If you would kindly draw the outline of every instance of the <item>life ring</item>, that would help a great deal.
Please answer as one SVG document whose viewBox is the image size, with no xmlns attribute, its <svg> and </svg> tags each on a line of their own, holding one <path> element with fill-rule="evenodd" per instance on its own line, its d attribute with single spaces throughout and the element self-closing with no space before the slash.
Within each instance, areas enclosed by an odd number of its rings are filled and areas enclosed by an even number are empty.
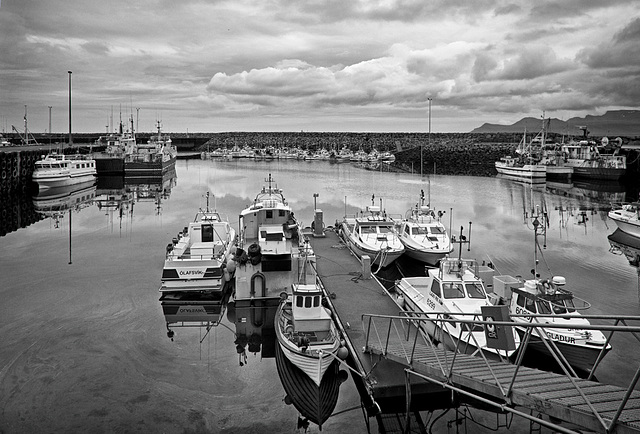
<svg viewBox="0 0 640 434">
<path fill-rule="evenodd" d="M 293 326 L 289 325 L 285 327 L 285 334 L 290 335 L 292 335 L 294 331 L 294 330 Z"/>
</svg>

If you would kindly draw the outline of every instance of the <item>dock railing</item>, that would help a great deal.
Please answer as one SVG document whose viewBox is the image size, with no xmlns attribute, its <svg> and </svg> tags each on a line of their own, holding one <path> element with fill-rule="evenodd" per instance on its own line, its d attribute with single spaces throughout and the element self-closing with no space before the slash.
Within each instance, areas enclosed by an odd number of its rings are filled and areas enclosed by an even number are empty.
<svg viewBox="0 0 640 434">
<path fill-rule="evenodd" d="M 362 314 L 362 326 L 366 335 L 364 352 L 379 352 L 382 357 L 391 356 L 407 366 L 406 374 L 413 374 L 429 381 L 495 406 L 501 411 L 508 411 L 565 432 L 572 432 L 549 422 L 510 408 L 513 404 L 512 397 L 519 373 L 530 368 L 522 368 L 523 356 L 529 344 L 531 335 L 535 334 L 540 338 L 558 364 L 567 380 L 584 401 L 605 432 L 610 432 L 615 429 L 617 423 L 632 395 L 640 378 L 640 361 L 635 361 L 638 365 L 627 386 L 622 388 L 624 394 L 613 417 L 607 422 L 597 409 L 598 405 L 591 400 L 583 390 L 584 379 L 579 378 L 560 351 L 554 341 L 542 338 L 546 328 L 557 328 L 588 330 L 599 330 L 606 334 L 606 342 L 586 379 L 590 381 L 605 354 L 605 350 L 615 333 L 630 333 L 640 343 L 640 316 L 584 315 L 585 320 L 603 322 L 607 324 L 587 324 L 559 326 L 537 322 L 537 318 L 545 317 L 545 315 L 518 315 L 518 317 L 528 318 L 530 322 L 525 323 L 509 321 L 487 321 L 480 319 L 479 313 L 460 313 L 456 312 L 455 316 L 470 317 L 470 319 L 457 319 L 450 316 L 452 312 L 440 312 L 430 313 L 431 318 L 422 313 L 402 311 L 396 316 L 369 314 Z M 489 360 L 487 351 L 477 351 L 478 360 L 482 359 L 487 370 L 495 382 L 501 396 L 494 396 L 493 400 L 456 386 L 452 380 L 457 368 L 456 361 L 464 358 L 458 355 L 463 352 L 457 343 L 454 349 L 444 350 L 427 332 L 427 325 L 441 330 L 446 323 L 461 324 L 460 329 L 470 330 L 475 326 L 491 326 L 518 327 L 526 329 L 515 359 L 505 360 Z M 414 369 L 425 358 L 429 359 L 429 364 L 440 372 L 440 378 L 425 376 Z M 508 381 L 504 380 L 504 375 L 498 376 L 495 371 L 506 364 L 511 364 L 515 367 Z M 557 315 L 556 317 L 572 318 L 572 315 Z"/>
</svg>

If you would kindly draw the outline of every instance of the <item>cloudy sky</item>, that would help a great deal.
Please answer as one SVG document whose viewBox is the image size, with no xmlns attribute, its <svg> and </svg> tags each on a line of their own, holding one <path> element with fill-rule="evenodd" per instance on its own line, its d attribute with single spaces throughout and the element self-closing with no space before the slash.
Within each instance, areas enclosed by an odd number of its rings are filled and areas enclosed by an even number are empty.
<svg viewBox="0 0 640 434">
<path fill-rule="evenodd" d="M 611 109 L 640 109 L 640 3 L 636 0 L 491 1 L 487 0 L 233 0 L 0 0 L 0 113 L 3 129 L 22 128 L 26 104 L 29 131 L 47 132 L 51 105 L 53 132 L 68 132 L 69 74 L 71 70 L 72 128 L 74 132 L 104 132 L 112 122 L 133 115 L 140 131 L 152 131 L 157 118 L 168 132 L 270 131 L 429 131 L 429 101 L 431 97 L 431 132 L 466 132 L 486 122 L 511 124 L 525 116 L 565 118 L 603 113 Z"/>
</svg>

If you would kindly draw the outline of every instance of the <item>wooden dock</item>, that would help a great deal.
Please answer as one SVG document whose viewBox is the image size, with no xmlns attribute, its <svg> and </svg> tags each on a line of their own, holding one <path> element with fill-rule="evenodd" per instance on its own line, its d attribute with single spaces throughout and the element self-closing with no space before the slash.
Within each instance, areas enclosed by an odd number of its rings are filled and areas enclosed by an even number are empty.
<svg viewBox="0 0 640 434">
<path fill-rule="evenodd" d="M 317 271 L 323 285 L 329 296 L 331 307 L 335 313 L 337 322 L 347 340 L 347 345 L 350 351 L 349 366 L 359 374 L 353 376 L 368 414 L 373 416 L 380 412 L 385 413 L 404 412 L 405 384 L 405 367 L 391 360 L 385 360 L 362 351 L 366 343 L 362 323 L 362 314 L 371 312 L 390 315 L 397 315 L 400 309 L 389 296 L 384 288 L 375 278 L 363 279 L 361 263 L 340 240 L 333 231 L 327 230 L 324 238 L 311 238 L 311 243 L 317 257 Z M 426 381 L 418 381 L 413 390 L 414 395 L 425 399 L 415 399 L 414 410 L 430 410 L 448 407 L 441 404 L 450 401 L 451 393 Z"/>
<path fill-rule="evenodd" d="M 406 329 L 409 323 L 406 318 L 398 318 L 400 309 L 382 285 L 375 279 L 363 279 L 361 263 L 340 240 L 335 232 L 327 230 L 325 238 L 311 238 L 311 243 L 317 256 L 317 271 L 325 290 L 329 294 L 330 304 L 350 350 L 349 365 L 368 415 L 377 417 L 380 424 L 384 415 L 406 413 L 408 398 L 411 413 L 442 408 L 455 407 L 460 403 L 452 402 L 452 395 L 465 402 L 483 402 L 501 411 L 507 410 L 525 417 L 533 413 L 547 416 L 534 421 L 565 432 L 573 432 L 564 424 L 597 432 L 640 433 L 640 392 L 613 386 L 496 361 L 487 361 L 480 357 L 453 353 L 432 346 L 427 342 L 417 342 L 415 330 L 398 333 L 398 329 Z M 375 316 L 376 321 L 383 323 L 371 330 L 370 315 Z M 563 422 L 559 426 L 550 420 Z M 626 400 L 623 409 L 620 404 Z"/>
</svg>

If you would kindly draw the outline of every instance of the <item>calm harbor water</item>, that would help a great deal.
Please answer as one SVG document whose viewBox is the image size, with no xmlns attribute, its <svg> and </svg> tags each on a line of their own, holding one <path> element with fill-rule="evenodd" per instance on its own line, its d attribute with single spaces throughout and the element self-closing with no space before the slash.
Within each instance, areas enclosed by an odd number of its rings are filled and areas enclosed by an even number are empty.
<svg viewBox="0 0 640 434">
<path fill-rule="evenodd" d="M 311 226 L 315 201 L 323 212 L 325 224 L 330 227 L 346 213 L 352 214 L 381 199 L 388 214 L 401 215 L 418 201 L 422 188 L 434 208 L 445 211 L 444 220 L 457 236 L 462 226 L 471 243 L 463 248 L 463 256 L 493 263 L 501 274 L 528 276 L 533 264 L 533 232 L 529 216 L 536 206 L 546 208 L 550 219 L 545 246 L 538 269 L 544 276 L 551 273 L 566 277 L 569 289 L 592 304 L 591 314 L 640 315 L 638 269 L 613 250 L 607 237 L 617 228 L 606 216 L 611 203 L 635 198 L 635 193 L 617 184 L 549 184 L 532 188 L 505 179 L 434 175 L 422 178 L 418 175 L 366 171 L 348 164 L 288 161 L 274 162 L 177 160 L 175 179 L 154 185 L 142 181 L 126 184 L 125 201 L 119 210 L 95 203 L 109 187 L 118 188 L 118 180 L 103 181 L 83 194 L 90 200 L 70 213 L 66 210 L 0 237 L 0 295 L 0 330 L 3 340 L 0 356 L 0 432 L 296 432 L 298 412 L 285 402 L 274 359 L 247 350 L 246 356 L 236 352 L 234 323 L 227 317 L 207 334 L 201 329 L 177 329 L 173 342 L 168 337 L 157 296 L 166 245 L 204 203 L 207 190 L 214 195 L 211 205 L 237 225 L 239 211 L 252 201 L 270 172 L 304 226 Z M 618 335 L 597 374 L 601 382 L 626 386 L 637 366 L 628 360 L 640 361 L 640 345 L 630 336 Z M 334 415 L 323 426 L 322 432 L 367 432 L 357 393 L 350 378 L 341 387 Z M 51 209 L 52 204 L 37 198 L 27 198 L 41 209 Z M 447 432 L 446 423 L 454 414 L 444 416 L 434 432 Z"/>
</svg>

